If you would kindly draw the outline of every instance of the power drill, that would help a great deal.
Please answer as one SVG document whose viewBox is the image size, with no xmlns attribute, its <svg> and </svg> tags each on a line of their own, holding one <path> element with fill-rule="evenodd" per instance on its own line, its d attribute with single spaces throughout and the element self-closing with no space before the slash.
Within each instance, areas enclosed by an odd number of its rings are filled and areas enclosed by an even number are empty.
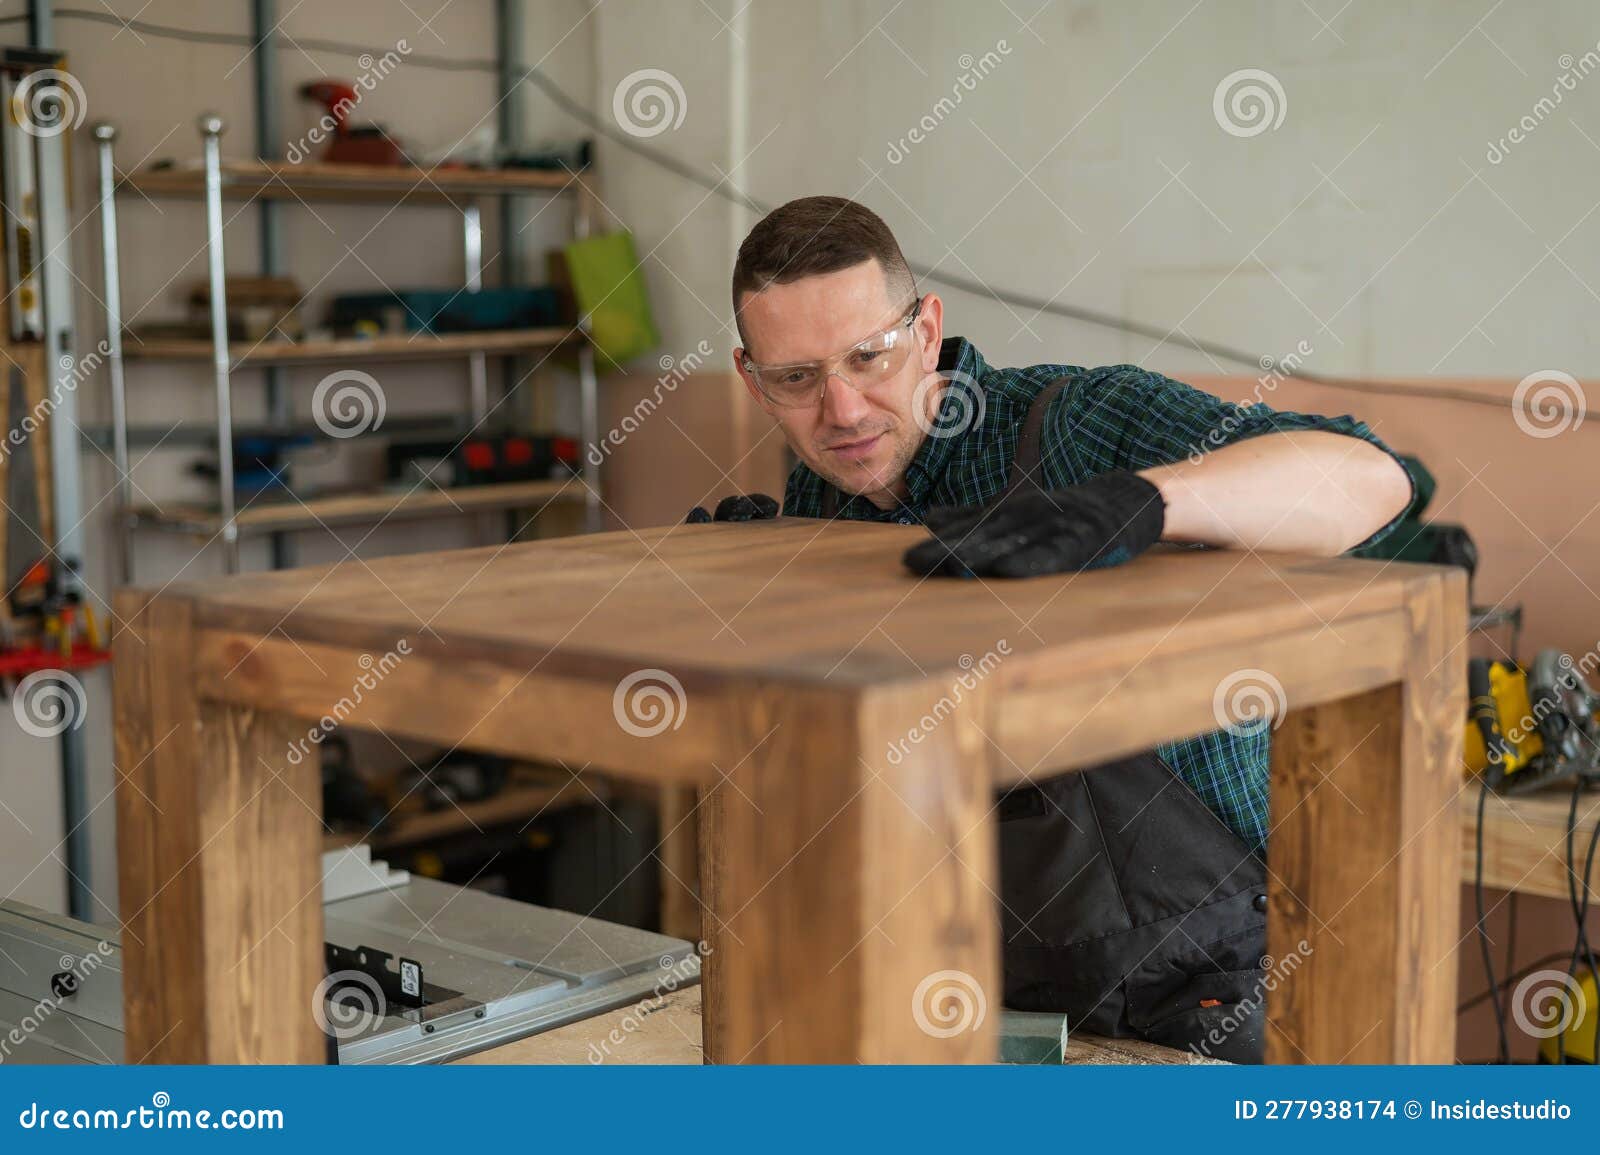
<svg viewBox="0 0 1600 1155">
<path fill-rule="evenodd" d="M 377 124 L 353 126 L 349 122 L 349 115 L 360 99 L 352 84 L 325 79 L 305 84 L 300 90 L 300 96 L 321 103 L 334 126 L 332 135 L 320 159 L 326 163 L 382 165 L 406 165 L 410 163 L 401 147 Z"/>
</svg>

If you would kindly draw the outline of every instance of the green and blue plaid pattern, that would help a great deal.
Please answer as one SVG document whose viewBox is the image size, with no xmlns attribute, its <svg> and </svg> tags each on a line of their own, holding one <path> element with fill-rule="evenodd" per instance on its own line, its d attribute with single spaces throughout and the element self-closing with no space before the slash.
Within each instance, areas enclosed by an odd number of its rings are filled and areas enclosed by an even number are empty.
<svg viewBox="0 0 1600 1155">
<path fill-rule="evenodd" d="M 1042 438 L 1040 483 L 1047 488 L 1062 488 L 1114 470 L 1139 470 L 1170 463 L 1260 434 L 1293 430 L 1324 430 L 1360 438 L 1390 452 L 1365 424 L 1348 416 L 1326 418 L 1274 410 L 1262 404 L 1242 407 L 1132 364 L 1090 368 L 1057 364 L 1004 369 L 990 367 L 970 341 L 957 337 L 943 341 L 939 369 L 951 378 L 934 428 L 959 432 L 926 438 L 906 471 L 907 497 L 896 509 L 880 510 L 862 496 L 838 495 L 839 518 L 919 524 L 930 507 L 980 505 L 995 501 L 1004 490 L 1021 428 L 1033 398 L 1056 378 L 1070 378 L 1047 412 Z M 1157 753 L 1248 846 L 1263 850 L 1269 827 L 1267 784 L 1270 731 L 1265 725 L 1234 731 L 1221 730 L 1157 747 Z M 783 508 L 785 516 L 822 517 L 830 484 L 802 463 L 788 477 Z M 1368 545 L 1384 537 L 1404 517 L 1404 511 L 1361 544 Z M 981 420 L 974 419 L 981 397 Z"/>
</svg>

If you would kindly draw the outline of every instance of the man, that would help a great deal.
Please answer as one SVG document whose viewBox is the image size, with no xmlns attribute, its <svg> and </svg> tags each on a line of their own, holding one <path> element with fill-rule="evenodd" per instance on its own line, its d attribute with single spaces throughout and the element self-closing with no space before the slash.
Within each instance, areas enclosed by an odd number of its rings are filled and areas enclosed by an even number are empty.
<svg viewBox="0 0 1600 1155">
<path fill-rule="evenodd" d="M 1386 534 L 1410 504 L 1413 486 L 1405 469 L 1362 423 L 1236 406 L 1136 366 L 993 368 L 964 337 L 944 337 L 942 300 L 919 290 L 890 229 L 867 207 L 831 196 L 790 201 L 764 218 L 742 243 L 731 283 L 740 341 L 733 360 L 753 399 L 777 422 L 799 462 L 787 481 L 783 515 L 926 524 L 934 536 L 904 555 L 912 571 L 932 577 L 1019 577 L 1124 564 L 1157 540 L 1201 546 L 1337 554 Z M 1259 1055 L 1259 1016 L 1219 1044 L 1215 1025 L 1255 996 L 1264 918 L 1263 864 L 1268 832 L 1268 729 L 1258 725 L 1204 734 L 1107 766 L 1010 791 L 999 803 L 1006 1003 L 1017 1008 L 1065 1011 L 1073 1027 L 1144 1037 L 1247 1059 Z M 776 504 L 756 497 L 724 501 L 718 518 L 772 516 Z"/>
</svg>

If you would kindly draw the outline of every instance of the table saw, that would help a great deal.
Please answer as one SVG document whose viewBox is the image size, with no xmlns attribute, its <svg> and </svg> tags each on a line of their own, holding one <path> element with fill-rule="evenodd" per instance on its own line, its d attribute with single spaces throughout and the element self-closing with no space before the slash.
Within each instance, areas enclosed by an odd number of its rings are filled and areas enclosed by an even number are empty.
<svg viewBox="0 0 1600 1155">
<path fill-rule="evenodd" d="M 689 942 L 391 870 L 363 845 L 324 853 L 322 886 L 328 980 L 318 987 L 315 1014 L 329 1038 L 329 1059 L 345 1064 L 440 1063 L 699 982 L 699 955 Z M 139 1060 L 125 1048 L 120 934 L 115 931 L 11 902 L 0 902 L 0 1063 L 99 1064 Z"/>
</svg>

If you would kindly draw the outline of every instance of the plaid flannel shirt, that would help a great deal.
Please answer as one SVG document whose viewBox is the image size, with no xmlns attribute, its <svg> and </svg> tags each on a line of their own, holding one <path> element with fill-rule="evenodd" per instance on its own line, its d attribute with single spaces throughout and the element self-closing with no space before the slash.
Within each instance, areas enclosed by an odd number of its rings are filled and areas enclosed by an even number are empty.
<svg viewBox="0 0 1600 1155">
<path fill-rule="evenodd" d="M 995 501 L 1004 489 L 1022 424 L 1035 394 L 1059 377 L 1071 378 L 1050 406 L 1043 428 L 1040 483 L 1046 488 L 1064 488 L 1113 470 L 1139 470 L 1169 463 L 1263 433 L 1294 430 L 1323 430 L 1360 438 L 1390 452 L 1365 424 L 1348 416 L 1329 418 L 1276 411 L 1262 404 L 1243 407 L 1131 364 L 1093 368 L 1056 364 L 1004 369 L 990 367 L 970 341 L 954 336 L 943 341 L 939 366 L 955 384 L 946 389 L 936 428 L 963 430 L 948 437 L 926 437 L 906 471 L 907 496 L 896 509 L 880 510 L 863 496 L 838 495 L 838 516 L 845 519 L 919 524 L 930 507 L 980 505 Z M 1215 731 L 1157 747 L 1156 752 L 1217 816 L 1252 849 L 1264 851 L 1269 826 L 1268 787 L 1269 727 L 1262 726 Z M 830 483 L 802 463 L 788 477 L 783 506 L 785 516 L 821 517 Z M 1388 534 L 1404 515 L 1405 510 L 1361 544 L 1368 545 Z M 976 390 L 982 393 L 982 420 L 971 421 Z"/>
</svg>

